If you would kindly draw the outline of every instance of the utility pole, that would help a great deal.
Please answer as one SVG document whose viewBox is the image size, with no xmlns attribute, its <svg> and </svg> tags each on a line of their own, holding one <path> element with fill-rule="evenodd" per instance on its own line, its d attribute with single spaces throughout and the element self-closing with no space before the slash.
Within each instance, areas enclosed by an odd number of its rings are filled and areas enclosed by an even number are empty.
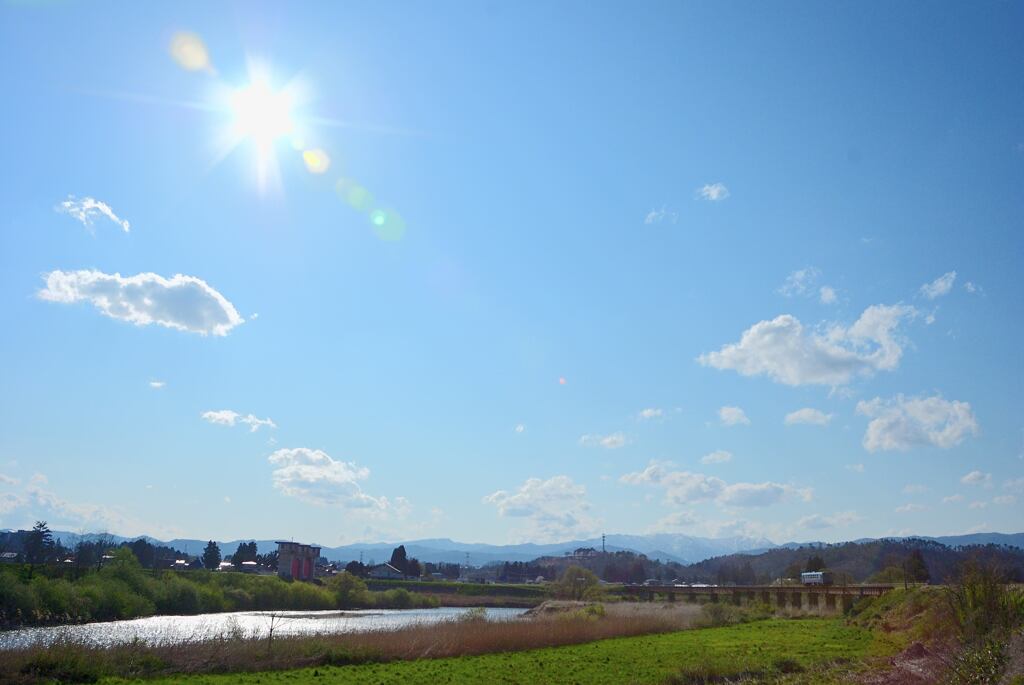
<svg viewBox="0 0 1024 685">
<path fill-rule="evenodd" d="M 603 532 L 602 537 L 602 554 L 606 554 L 606 546 L 605 544 L 606 536 Z"/>
</svg>

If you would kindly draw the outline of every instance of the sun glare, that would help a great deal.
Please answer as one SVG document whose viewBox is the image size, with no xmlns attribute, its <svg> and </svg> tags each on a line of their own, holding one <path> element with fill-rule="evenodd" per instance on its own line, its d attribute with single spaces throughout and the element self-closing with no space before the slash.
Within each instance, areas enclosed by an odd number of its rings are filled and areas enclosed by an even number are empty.
<svg viewBox="0 0 1024 685">
<path fill-rule="evenodd" d="M 294 128 L 291 97 L 285 92 L 275 91 L 264 81 L 255 81 L 248 86 L 235 91 L 231 98 L 231 108 L 234 116 L 233 127 L 236 136 L 252 138 L 259 146 L 268 146 L 279 138 L 291 134 Z"/>
</svg>

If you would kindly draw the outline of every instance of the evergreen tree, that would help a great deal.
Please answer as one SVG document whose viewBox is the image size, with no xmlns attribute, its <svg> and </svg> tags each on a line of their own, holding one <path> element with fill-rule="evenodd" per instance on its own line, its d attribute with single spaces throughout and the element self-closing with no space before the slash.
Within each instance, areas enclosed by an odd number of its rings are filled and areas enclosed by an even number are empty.
<svg viewBox="0 0 1024 685">
<path fill-rule="evenodd" d="M 211 540 L 207 544 L 201 557 L 202 563 L 205 568 L 209 570 L 214 570 L 218 568 L 222 558 L 219 546 Z"/>
<path fill-rule="evenodd" d="M 404 545 L 400 545 L 394 549 L 390 561 L 391 566 L 397 569 L 403 573 L 407 573 L 407 554 Z"/>
<path fill-rule="evenodd" d="M 922 582 L 927 583 L 930 579 L 930 574 L 920 549 L 914 549 L 908 558 L 905 565 L 907 578 L 912 582 Z"/>
<path fill-rule="evenodd" d="M 236 552 L 232 555 L 231 562 L 237 567 L 241 567 L 242 562 L 251 561 L 257 561 L 258 552 L 257 551 L 257 546 L 255 541 L 239 543 Z"/>
<path fill-rule="evenodd" d="M 45 521 L 37 521 L 26 538 L 24 544 L 24 550 L 26 561 L 29 565 L 29 576 L 33 574 L 35 566 L 46 563 L 50 558 L 55 547 L 53 536 Z"/>
</svg>

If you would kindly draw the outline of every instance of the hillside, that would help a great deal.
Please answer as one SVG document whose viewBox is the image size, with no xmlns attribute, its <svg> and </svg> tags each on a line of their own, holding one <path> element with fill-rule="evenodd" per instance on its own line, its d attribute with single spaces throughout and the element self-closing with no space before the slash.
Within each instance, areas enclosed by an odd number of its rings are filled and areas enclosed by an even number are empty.
<svg viewBox="0 0 1024 685">
<path fill-rule="evenodd" d="M 954 546 L 923 538 L 875 540 L 834 544 L 817 544 L 789 547 L 780 547 L 757 554 L 734 554 L 715 557 L 684 567 L 680 576 L 689 580 L 707 582 L 718 582 L 749 566 L 758 582 L 770 582 L 777 578 L 790 576 L 804 569 L 810 556 L 820 557 L 828 569 L 839 574 L 847 574 L 855 582 L 864 582 L 889 569 L 899 569 L 913 551 L 919 551 L 933 582 L 942 582 L 949 578 L 959 564 L 970 557 L 979 557 L 997 563 L 1015 582 L 1024 579 L 1024 549 L 1009 546 L 983 545 Z"/>
</svg>

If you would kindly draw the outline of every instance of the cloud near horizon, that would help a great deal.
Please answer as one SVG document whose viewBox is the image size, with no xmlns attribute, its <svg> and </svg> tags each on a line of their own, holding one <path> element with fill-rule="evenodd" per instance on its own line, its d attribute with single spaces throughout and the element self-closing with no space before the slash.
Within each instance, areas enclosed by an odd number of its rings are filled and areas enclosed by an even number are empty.
<svg viewBox="0 0 1024 685">
<path fill-rule="evenodd" d="M 765 375 L 779 383 L 792 386 L 816 384 L 836 387 L 847 384 L 858 376 L 869 376 L 879 371 L 891 371 L 898 367 L 903 353 L 903 341 L 898 332 L 899 323 L 918 314 L 912 306 L 898 305 L 870 305 L 850 327 L 832 324 L 808 331 L 795 316 L 787 314 L 755 324 L 741 334 L 740 342 L 728 344 L 716 351 L 700 355 L 697 360 L 700 364 L 720 370 L 733 370 L 744 376 Z"/>
<path fill-rule="evenodd" d="M 528 526 L 522 533 L 542 541 L 554 541 L 565 536 L 588 535 L 596 532 L 598 522 L 588 515 L 590 505 L 587 499 L 585 486 L 575 483 L 569 476 L 559 475 L 545 480 L 538 478 L 529 478 L 514 492 L 499 490 L 483 498 L 483 503 L 492 504 L 497 508 L 499 516 L 522 518 L 528 522 Z"/>
<path fill-rule="evenodd" d="M 272 473 L 273 486 L 284 494 L 315 505 L 334 506 L 357 509 L 389 509 L 390 503 L 386 497 L 373 497 L 363 492 L 359 484 L 370 476 L 369 468 L 359 466 L 354 462 L 346 462 L 334 460 L 322 450 L 306 448 L 283 448 L 275 451 L 268 458 L 268 462 L 277 467 Z M 395 498 L 397 502 L 404 498 Z"/>
<path fill-rule="evenodd" d="M 651 485 L 664 490 L 666 504 L 683 505 L 707 501 L 721 505 L 745 508 L 767 507 L 793 497 L 808 502 L 813 498 L 813 490 L 769 481 L 759 483 L 739 482 L 730 484 L 719 478 L 698 473 L 675 470 L 671 462 L 652 461 L 644 470 L 625 474 L 619 478 L 620 482 L 632 485 Z"/>
<path fill-rule="evenodd" d="M 844 527 L 860 521 L 863 518 L 854 511 L 845 511 L 829 516 L 816 513 L 804 517 L 797 521 L 797 526 L 801 528 L 820 530 L 838 527 Z"/>
<path fill-rule="evenodd" d="M 48 522 L 52 530 L 91 530 L 109 532 L 128 537 L 143 535 L 161 535 L 172 537 L 180 535 L 181 531 L 175 528 L 153 525 L 138 520 L 119 507 L 85 502 L 75 502 L 62 497 L 48 488 L 48 479 L 42 474 L 36 473 L 20 490 L 0 492 L 0 522 L 7 528 L 29 528 L 35 521 L 44 520 Z M 18 479 L 3 480 L 3 485 L 14 486 L 21 484 Z"/>
<path fill-rule="evenodd" d="M 92 197 L 86 197 L 79 200 L 73 195 L 69 195 L 67 200 L 63 201 L 55 208 L 58 212 L 66 214 L 76 219 L 92 232 L 95 218 L 99 216 L 104 216 L 117 225 L 126 233 L 130 232 L 130 223 L 118 217 L 109 205 Z"/>
<path fill-rule="evenodd" d="M 41 300 L 62 303 L 90 302 L 105 316 L 143 326 L 154 324 L 173 329 L 205 335 L 224 336 L 233 328 L 245 322 L 233 305 L 219 292 L 197 277 L 178 274 L 170 278 L 165 278 L 154 273 L 143 273 L 124 278 L 118 273 L 108 274 L 95 270 L 62 271 L 56 270 L 45 275 L 46 287 L 37 293 Z"/>
</svg>

